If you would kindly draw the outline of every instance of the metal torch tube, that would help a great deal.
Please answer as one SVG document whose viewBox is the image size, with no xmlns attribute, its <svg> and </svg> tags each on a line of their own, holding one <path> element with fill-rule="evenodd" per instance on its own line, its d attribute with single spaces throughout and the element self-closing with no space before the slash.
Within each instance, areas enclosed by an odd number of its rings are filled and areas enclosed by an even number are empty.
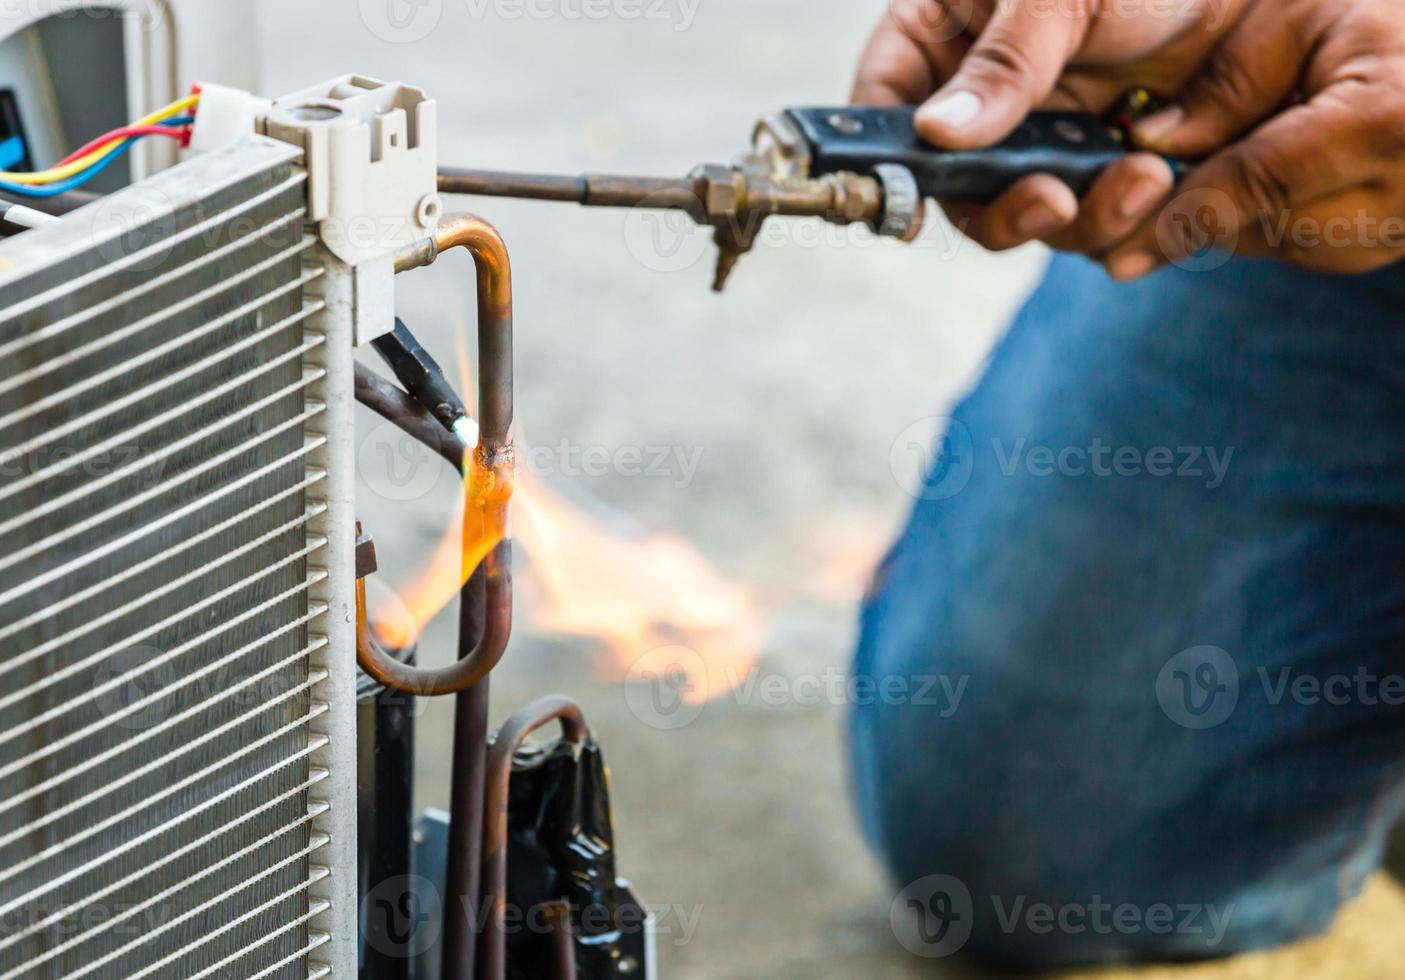
<svg viewBox="0 0 1405 980">
<path fill-rule="evenodd" d="M 586 178 L 579 176 L 551 175 L 472 170 L 456 168 L 440 168 L 438 175 L 438 188 L 441 192 L 485 196 L 523 197 L 533 199 L 583 203 L 587 194 Z"/>
<path fill-rule="evenodd" d="M 445 193 L 578 203 L 590 207 L 673 209 L 686 211 L 702 219 L 703 210 L 699 188 L 693 178 L 667 178 L 601 175 L 566 176 L 470 170 L 444 167 L 439 170 L 438 189 Z"/>
</svg>

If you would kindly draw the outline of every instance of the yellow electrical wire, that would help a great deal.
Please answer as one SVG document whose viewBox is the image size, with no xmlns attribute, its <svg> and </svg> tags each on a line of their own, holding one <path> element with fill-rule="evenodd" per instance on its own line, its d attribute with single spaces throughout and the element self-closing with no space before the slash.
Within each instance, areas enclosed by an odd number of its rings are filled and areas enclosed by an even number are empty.
<svg viewBox="0 0 1405 980">
<path fill-rule="evenodd" d="M 123 141 L 120 137 L 63 166 L 27 173 L 0 171 L 0 180 L 23 184 L 45 184 L 65 179 L 86 170 L 115 150 Z M 196 93 L 172 103 L 129 125 L 134 126 L 145 126 L 154 125 L 196 105 L 201 97 Z"/>
</svg>

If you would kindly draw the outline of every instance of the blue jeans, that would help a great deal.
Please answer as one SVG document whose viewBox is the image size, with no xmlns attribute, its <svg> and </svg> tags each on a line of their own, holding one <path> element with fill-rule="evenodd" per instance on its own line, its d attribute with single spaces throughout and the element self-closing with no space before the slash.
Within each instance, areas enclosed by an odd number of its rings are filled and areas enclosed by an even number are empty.
<svg viewBox="0 0 1405 980">
<path fill-rule="evenodd" d="M 1165 271 L 1131 286 L 1117 286 L 1084 259 L 1060 256 L 995 353 L 982 382 L 955 410 L 906 531 L 878 572 L 865 607 L 853 689 L 863 692 L 851 714 L 852 772 L 865 830 L 895 878 L 894 929 L 922 956 L 965 952 L 1025 966 L 1211 957 L 1280 944 L 1322 931 L 1380 862 L 1388 831 L 1405 807 L 1405 268 L 1354 279 L 1319 277 L 1267 262 L 1237 260 L 1214 272 Z"/>
</svg>

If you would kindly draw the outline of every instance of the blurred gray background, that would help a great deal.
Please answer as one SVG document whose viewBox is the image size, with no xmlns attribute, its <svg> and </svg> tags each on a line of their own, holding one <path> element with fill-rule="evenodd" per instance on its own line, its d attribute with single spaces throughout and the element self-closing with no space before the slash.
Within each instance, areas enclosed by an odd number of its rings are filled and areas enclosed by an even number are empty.
<svg viewBox="0 0 1405 980">
<path fill-rule="evenodd" d="M 991 256 L 939 226 L 908 249 L 813 225 L 769 232 L 720 297 L 709 292 L 711 246 L 676 225 L 564 205 L 449 199 L 448 210 L 472 209 L 497 223 L 511 248 L 515 267 L 518 434 L 533 447 L 532 497 L 552 505 L 563 538 L 537 534 L 518 551 L 522 600 L 508 660 L 493 676 L 494 721 L 539 693 L 567 692 L 581 700 L 612 764 L 622 870 L 661 914 L 660 954 L 667 979 L 954 976 L 953 967 L 910 958 L 887 926 L 892 890 L 861 843 L 846 790 L 842 697 L 797 697 L 798 684 L 846 667 L 864 576 L 903 521 L 919 460 L 907 445 L 968 386 L 1044 260 L 1037 250 Z M 886 5 L 880 0 L 261 0 L 258 58 L 263 91 L 272 96 L 348 70 L 421 85 L 439 100 L 440 161 L 483 168 L 680 174 L 701 161 L 726 162 L 744 146 L 757 115 L 793 104 L 842 103 L 861 42 Z M 407 484 L 377 477 L 379 428 L 367 417 L 360 513 L 377 534 L 384 580 L 404 585 L 455 516 L 456 487 L 426 461 Z M 1226 977 L 1397 976 L 1405 951 L 1380 923 L 1398 922 L 1405 899 L 1383 881 L 1335 939 L 1284 954 L 1182 972 Z M 468 262 L 453 257 L 400 281 L 399 310 L 446 366 L 459 338 L 472 335 Z M 676 728 L 650 717 L 634 659 L 669 643 L 714 661 L 702 685 L 712 697 Z M 418 792 L 421 805 L 446 805 L 448 702 L 423 707 Z M 622 639 L 590 635 L 588 617 L 611 618 L 608 600 L 651 621 Z M 421 644 L 426 661 L 446 660 L 453 643 L 453 615 L 432 622 Z M 780 679 L 778 697 L 725 691 L 725 672 Z M 564 614 L 543 588 L 562 567 L 575 576 L 576 606 Z M 669 455 L 661 476 L 637 473 L 632 453 Z"/>
</svg>

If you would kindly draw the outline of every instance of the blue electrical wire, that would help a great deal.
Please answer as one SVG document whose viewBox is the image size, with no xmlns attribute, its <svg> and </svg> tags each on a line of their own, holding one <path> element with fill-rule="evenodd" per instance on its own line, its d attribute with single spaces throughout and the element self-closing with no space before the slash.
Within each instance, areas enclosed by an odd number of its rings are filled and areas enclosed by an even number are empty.
<svg viewBox="0 0 1405 980">
<path fill-rule="evenodd" d="M 65 180 L 43 185 L 28 185 L 14 184 L 0 181 L 0 192 L 35 198 L 45 198 L 54 197 L 82 186 L 111 164 L 115 160 L 127 152 L 133 144 L 143 137 L 126 138 L 118 147 L 87 169 Z M 187 115 L 162 120 L 161 125 L 187 125 L 194 121 L 194 116 Z"/>
</svg>

